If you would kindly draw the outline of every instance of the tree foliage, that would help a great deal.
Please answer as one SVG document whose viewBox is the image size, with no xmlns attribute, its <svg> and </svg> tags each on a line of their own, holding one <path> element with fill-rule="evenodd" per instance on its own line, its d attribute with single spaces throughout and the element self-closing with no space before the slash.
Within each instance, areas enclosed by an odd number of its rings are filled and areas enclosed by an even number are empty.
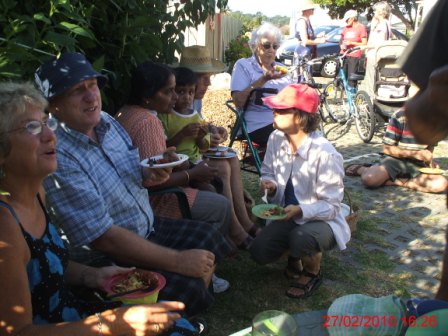
<svg viewBox="0 0 448 336">
<path fill-rule="evenodd" d="M 243 26 L 242 33 L 248 32 L 252 31 L 259 26 L 264 22 L 269 22 L 279 27 L 279 28 L 286 25 L 289 25 L 290 18 L 286 16 L 279 16 L 279 15 L 272 17 L 268 17 L 260 12 L 258 12 L 255 14 L 249 14 L 243 13 L 239 11 L 229 12 L 228 14 L 236 18 L 242 22 Z"/>
<path fill-rule="evenodd" d="M 329 16 L 336 18 L 342 18 L 345 12 L 350 9 L 354 9 L 361 13 L 367 10 L 369 19 L 373 16 L 372 6 L 379 1 L 365 0 L 315 0 L 315 3 L 329 9 Z M 389 0 L 388 2 L 392 8 L 392 14 L 399 18 L 405 25 L 408 31 L 412 31 L 415 25 L 417 2 L 416 0 Z"/>
<path fill-rule="evenodd" d="M 228 0 L 129 0 L 125 1 L 115 0 L 35 0 L 31 1 L 9 0 L 1 0 L 0 5 L 0 79 L 33 79 L 35 69 L 43 62 L 65 51 L 78 51 L 84 53 L 97 69 L 108 75 L 109 83 L 104 92 L 103 99 L 109 111 L 114 112 L 124 102 L 131 72 L 134 66 L 146 60 L 152 60 L 170 64 L 174 61 L 175 53 L 183 48 L 184 39 L 183 32 L 186 28 L 195 26 L 205 21 L 209 14 L 214 14 L 216 6 L 224 9 Z"/>
</svg>

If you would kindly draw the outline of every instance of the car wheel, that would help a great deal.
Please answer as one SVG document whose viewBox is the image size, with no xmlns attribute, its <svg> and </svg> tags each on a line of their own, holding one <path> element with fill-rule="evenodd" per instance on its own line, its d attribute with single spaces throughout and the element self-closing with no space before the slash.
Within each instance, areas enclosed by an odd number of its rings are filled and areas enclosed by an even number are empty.
<svg viewBox="0 0 448 336">
<path fill-rule="evenodd" d="M 324 77 L 333 78 L 336 76 L 337 64 L 337 60 L 335 59 L 326 59 L 322 65 L 321 74 Z"/>
</svg>

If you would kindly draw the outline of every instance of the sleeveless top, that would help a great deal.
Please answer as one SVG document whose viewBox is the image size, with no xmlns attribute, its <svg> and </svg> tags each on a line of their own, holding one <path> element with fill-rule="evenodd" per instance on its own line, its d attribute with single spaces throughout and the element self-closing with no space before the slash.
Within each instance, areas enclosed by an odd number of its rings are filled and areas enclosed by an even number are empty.
<svg viewBox="0 0 448 336">
<path fill-rule="evenodd" d="M 62 322 L 77 321 L 95 313 L 120 306 L 120 302 L 106 302 L 108 301 L 89 302 L 77 299 L 69 289 L 64 280 L 64 274 L 69 262 L 68 251 L 65 246 L 55 227 L 50 223 L 48 214 L 45 209 L 39 196 L 37 196 L 46 218 L 46 226 L 44 234 L 41 238 L 36 238 L 25 231 L 13 208 L 5 202 L 0 201 L 0 206 L 8 209 L 20 227 L 25 240 L 30 250 L 31 257 L 27 265 L 27 270 L 29 285 L 32 301 L 32 308 L 33 324 L 44 324 Z"/>
<path fill-rule="evenodd" d="M 313 28 L 309 20 L 305 19 L 304 17 L 300 17 L 297 21 L 296 26 L 296 31 L 295 36 L 298 40 L 299 42 L 303 42 L 302 41 L 298 27 L 298 24 L 299 20 L 305 20 L 306 26 L 307 35 L 309 40 L 313 40 L 316 38 L 315 35 Z M 316 45 L 307 45 L 309 46 L 305 46 L 310 50 L 310 54 L 312 58 L 318 57 L 317 56 L 317 49 Z"/>
</svg>

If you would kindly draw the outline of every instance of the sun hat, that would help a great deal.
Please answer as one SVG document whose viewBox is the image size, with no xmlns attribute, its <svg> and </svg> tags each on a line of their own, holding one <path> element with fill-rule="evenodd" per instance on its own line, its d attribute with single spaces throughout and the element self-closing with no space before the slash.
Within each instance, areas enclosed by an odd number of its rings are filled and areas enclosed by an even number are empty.
<svg viewBox="0 0 448 336">
<path fill-rule="evenodd" d="M 208 48 L 204 46 L 195 45 L 184 48 L 180 58 L 180 62 L 173 67 L 185 67 L 191 70 L 196 73 L 217 73 L 224 72 L 227 66 L 222 62 L 211 57 Z"/>
<path fill-rule="evenodd" d="M 358 16 L 358 15 L 357 11 L 352 9 L 353 10 L 349 10 L 344 14 L 343 21 L 346 22 L 347 22 L 348 19 L 353 18 L 357 18 Z"/>
<path fill-rule="evenodd" d="M 75 52 L 64 52 L 60 57 L 44 63 L 35 71 L 35 81 L 42 92 L 47 99 L 52 98 L 59 95 L 68 89 L 82 81 L 93 78 L 97 78 L 99 88 L 104 87 L 107 82 L 107 77 L 95 71 L 90 63 L 83 54 Z"/>
<path fill-rule="evenodd" d="M 305 84 L 289 84 L 276 95 L 268 97 L 262 98 L 263 102 L 268 106 L 274 109 L 284 109 L 295 108 L 303 111 L 309 113 L 316 113 L 320 100 L 316 90 L 312 88 Z"/>
<path fill-rule="evenodd" d="M 311 9 L 315 9 L 316 7 L 316 6 L 313 0 L 303 0 L 300 2 L 299 9 L 299 10 L 303 12 L 303 11 Z"/>
</svg>

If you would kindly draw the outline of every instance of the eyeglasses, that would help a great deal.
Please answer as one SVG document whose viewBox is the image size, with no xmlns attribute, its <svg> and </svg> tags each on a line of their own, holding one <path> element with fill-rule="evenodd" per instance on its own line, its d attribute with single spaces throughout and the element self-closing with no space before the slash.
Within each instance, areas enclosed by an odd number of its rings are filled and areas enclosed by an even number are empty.
<svg viewBox="0 0 448 336">
<path fill-rule="evenodd" d="M 13 132 L 20 130 L 25 130 L 29 133 L 33 135 L 37 135 L 41 133 L 43 129 L 43 125 L 49 128 L 50 130 L 54 131 L 58 128 L 58 123 L 57 119 L 53 118 L 50 118 L 45 121 L 40 121 L 34 120 L 29 122 L 25 124 L 25 126 L 12 130 L 8 131 L 8 133 Z"/>
<path fill-rule="evenodd" d="M 275 50 L 276 50 L 280 47 L 279 46 L 278 44 L 264 43 L 263 42 L 262 46 L 265 50 L 269 50 L 271 47 Z"/>
</svg>

